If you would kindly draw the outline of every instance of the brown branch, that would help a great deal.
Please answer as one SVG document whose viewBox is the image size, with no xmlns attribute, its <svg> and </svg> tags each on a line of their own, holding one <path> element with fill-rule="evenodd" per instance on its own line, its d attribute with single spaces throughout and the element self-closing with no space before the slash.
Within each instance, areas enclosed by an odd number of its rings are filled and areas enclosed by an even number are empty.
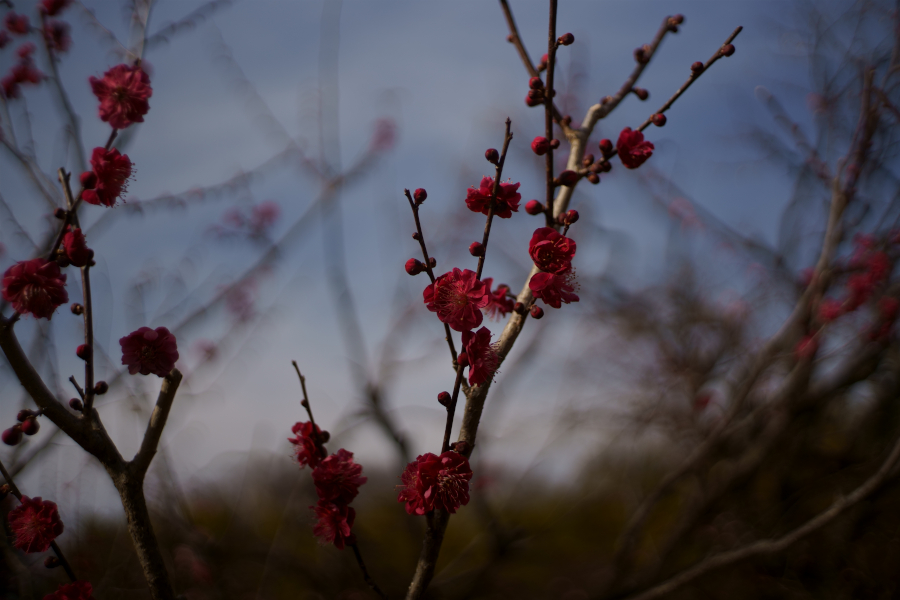
<svg viewBox="0 0 900 600">
<path fill-rule="evenodd" d="M 378 586 L 374 580 L 369 574 L 357 544 L 357 542 L 349 545 L 352 549 L 358 565 L 362 572 L 364 579 L 371 589 L 381 598 L 386 600 L 388 597 Z"/>
<path fill-rule="evenodd" d="M 160 438 L 177 391 L 183 376 L 179 369 L 174 368 L 164 377 L 155 407 L 150 417 L 140 449 L 131 462 L 135 470 L 142 478 L 156 453 Z"/>
<path fill-rule="evenodd" d="M 521 39 L 513 16 L 507 0 L 500 0 L 501 7 L 503 11 L 510 33 L 508 37 L 509 41 L 514 44 L 525 67 L 531 77 L 539 77 L 540 73 L 533 65 L 525 47 Z M 569 123 L 563 120 L 563 116 L 554 104 L 551 103 L 553 120 L 560 126 L 567 137 L 574 133 Z"/>
<path fill-rule="evenodd" d="M 646 591 L 630 596 L 626 600 L 651 600 L 671 593 L 700 577 L 712 572 L 758 556 L 772 555 L 784 551 L 792 545 L 833 521 L 844 512 L 873 494 L 889 477 L 900 455 L 900 438 L 898 438 L 892 450 L 875 474 L 858 487 L 850 495 L 840 497 L 826 510 L 792 531 L 778 538 L 758 541 L 745 547 L 711 556 L 664 582 Z"/>
<path fill-rule="evenodd" d="M 500 188 L 503 168 L 509 145 L 514 135 L 510 132 L 511 121 L 508 117 L 505 122 L 505 131 L 504 140 L 501 153 L 495 169 L 495 176 L 483 235 L 481 255 L 480 254 L 476 274 L 476 279 L 480 280 L 482 273 L 489 239 L 496 201 Z"/>
<path fill-rule="evenodd" d="M 554 80 L 556 61 L 557 40 L 556 35 L 556 25 L 558 5 L 557 0 L 550 0 L 549 5 L 548 57 L 544 104 L 545 110 L 545 138 L 549 142 L 554 138 L 552 114 L 553 110 Z M 553 227 L 555 215 L 553 211 L 554 193 L 554 173 L 553 148 L 551 144 L 547 149 L 545 156 L 545 182 L 546 198 L 545 219 L 547 227 Z"/>
<path fill-rule="evenodd" d="M 433 285 L 436 280 L 430 261 L 418 212 L 419 206 L 413 199 L 408 189 L 403 190 L 412 210 L 417 230 L 417 235 L 416 239 L 418 240 L 423 254 L 425 269 Z M 452 358 L 452 364 L 455 372 L 457 368 L 457 354 L 448 323 L 444 323 L 445 337 L 449 347 Z"/>
</svg>

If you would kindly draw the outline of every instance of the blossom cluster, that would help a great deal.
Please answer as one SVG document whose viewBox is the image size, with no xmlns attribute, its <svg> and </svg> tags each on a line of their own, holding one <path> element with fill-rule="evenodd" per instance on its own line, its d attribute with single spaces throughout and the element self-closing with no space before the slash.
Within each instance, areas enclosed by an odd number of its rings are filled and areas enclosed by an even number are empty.
<svg viewBox="0 0 900 600">
<path fill-rule="evenodd" d="M 355 537 L 352 533 L 352 527 L 356 517 L 355 509 L 349 506 L 352 501 L 359 493 L 359 489 L 368 479 L 362 475 L 362 466 L 354 462 L 352 453 L 342 448 L 334 454 L 326 456 L 324 445 L 328 438 L 328 433 L 321 430 L 311 422 L 298 422 L 291 428 L 296 437 L 287 439 L 295 446 L 295 456 L 301 467 L 310 466 L 318 500 L 313 508 L 317 521 L 312 532 L 324 543 L 332 543 L 341 551 L 347 545 L 355 545 Z"/>
<path fill-rule="evenodd" d="M 438 456 L 432 453 L 428 453 L 418 456 L 416 460 L 409 463 L 401 476 L 402 484 L 399 488 L 398 501 L 404 503 L 408 514 L 423 515 L 437 508 L 454 514 L 461 505 L 466 505 L 469 500 L 469 482 L 473 474 L 466 456 L 451 450 Z"/>
</svg>

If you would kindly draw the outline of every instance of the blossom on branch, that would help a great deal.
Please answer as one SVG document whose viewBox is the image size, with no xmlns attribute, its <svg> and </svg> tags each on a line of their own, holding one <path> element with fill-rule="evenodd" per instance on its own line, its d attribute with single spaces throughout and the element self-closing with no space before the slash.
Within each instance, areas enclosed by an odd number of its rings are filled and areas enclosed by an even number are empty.
<svg viewBox="0 0 900 600">
<path fill-rule="evenodd" d="M 423 299 L 429 310 L 436 313 L 441 322 L 447 323 L 452 329 L 460 332 L 470 330 L 481 325 L 483 318 L 481 309 L 486 307 L 491 303 L 488 285 L 477 279 L 475 272 L 467 269 L 461 270 L 455 267 L 453 270 L 438 277 L 434 283 L 427 286 L 423 292 Z"/>
<path fill-rule="evenodd" d="M 529 282 L 529 287 L 536 298 L 540 299 L 550 306 L 556 308 L 560 308 L 562 303 L 579 302 L 579 297 L 573 293 L 575 289 L 572 283 L 572 278 L 570 274 L 560 275 L 542 272 L 534 275 Z"/>
<path fill-rule="evenodd" d="M 49 549 L 54 539 L 63 533 L 64 526 L 59 516 L 57 506 L 54 502 L 42 500 L 41 497 L 30 498 L 23 495 L 19 506 L 9 512 L 8 521 L 11 530 L 15 538 L 14 543 L 15 547 L 27 553 L 43 552 Z"/>
<path fill-rule="evenodd" d="M 143 117 L 149 110 L 148 98 L 152 95 L 149 77 L 139 65 L 131 66 L 120 64 L 106 71 L 102 79 L 91 77 L 89 79 L 94 95 L 100 100 L 99 115 L 102 120 L 117 129 L 124 129 L 136 122 L 143 122 Z"/>
<path fill-rule="evenodd" d="M 453 451 L 448 451 L 439 456 L 429 453 L 418 456 L 416 460 L 408 464 L 401 476 L 402 483 L 398 497 L 398 502 L 405 502 L 406 513 L 423 515 L 437 508 L 453 513 L 462 505 L 466 505 L 469 500 L 469 482 L 473 474 L 466 457 Z"/>
<path fill-rule="evenodd" d="M 94 600 L 92 593 L 92 588 L 91 584 L 85 581 L 76 581 L 69 584 L 60 585 L 56 592 L 44 596 L 43 600 Z"/>
<path fill-rule="evenodd" d="M 40 258 L 30 260 L 19 262 L 7 269 L 2 280 L 2 297 L 12 305 L 14 309 L 21 314 L 31 314 L 36 318 L 51 318 L 56 308 L 69 301 L 65 287 L 66 275 L 62 274 L 56 262 Z"/>
<path fill-rule="evenodd" d="M 129 373 L 133 375 L 139 373 L 143 375 L 154 374 L 160 377 L 165 377 L 174 367 L 179 357 L 175 338 L 166 327 L 159 327 L 154 330 L 148 327 L 142 327 L 119 340 L 122 350 L 122 364 L 128 366 Z"/>
<path fill-rule="evenodd" d="M 358 493 L 359 487 L 368 481 L 366 477 L 361 475 L 363 467 L 353 462 L 353 453 L 342 449 L 322 460 L 314 470 L 312 476 L 320 501 L 346 505 L 354 499 Z"/>
<path fill-rule="evenodd" d="M 521 183 L 504 183 L 500 182 L 493 215 L 502 218 L 511 218 L 512 212 L 517 212 L 521 195 L 517 191 Z M 494 179 L 486 176 L 482 179 L 478 189 L 472 187 L 468 188 L 465 201 L 468 208 L 472 211 L 487 215 L 490 207 L 490 202 L 494 184 Z"/>
<path fill-rule="evenodd" d="M 535 265 L 543 271 L 556 274 L 563 274 L 572 270 L 571 261 L 576 251 L 576 243 L 571 239 L 562 235 L 554 229 L 549 227 L 542 227 L 536 229 L 529 243 L 529 253 Z"/>
<path fill-rule="evenodd" d="M 82 199 L 86 202 L 96 205 L 113 206 L 118 198 L 126 191 L 128 180 L 132 173 L 132 163 L 127 155 L 121 155 L 117 149 L 106 150 L 100 146 L 92 151 L 91 163 L 96 180 L 92 189 L 85 189 L 82 193 Z"/>
<path fill-rule="evenodd" d="M 64 53 L 70 49 L 72 41 L 70 34 L 70 26 L 65 22 L 53 20 L 48 20 L 45 24 L 42 31 L 43 35 L 48 47 L 53 51 L 57 53 Z"/>
<path fill-rule="evenodd" d="M 499 358 L 496 351 L 490 343 L 491 333 L 485 326 L 476 332 L 466 331 L 462 332 L 462 343 L 468 358 L 469 368 L 468 380 L 470 385 L 480 385 L 492 379 L 499 365 Z"/>
<path fill-rule="evenodd" d="M 320 501 L 314 508 L 315 513 L 318 520 L 312 531 L 323 543 L 333 543 L 338 550 L 343 550 L 346 544 L 355 544 L 355 536 L 350 532 L 355 519 L 355 509 L 346 505 Z"/>
<path fill-rule="evenodd" d="M 297 436 L 294 438 L 287 438 L 289 442 L 295 445 L 295 455 L 301 467 L 308 465 L 313 469 L 318 466 L 322 458 L 319 448 L 313 438 L 313 431 L 314 425 L 310 422 L 297 422 L 292 428 L 292 432 Z M 319 427 L 315 425 L 315 433 L 321 434 Z"/>
<path fill-rule="evenodd" d="M 643 133 L 639 131 L 634 131 L 627 126 L 620 134 L 616 147 L 621 161 L 624 166 L 630 169 L 634 169 L 640 166 L 651 156 L 655 146 L 650 141 L 645 141 Z"/>
<path fill-rule="evenodd" d="M 27 16 L 10 11 L 4 18 L 4 25 L 9 32 L 20 35 L 23 35 L 28 33 L 30 29 L 30 24 Z"/>
<path fill-rule="evenodd" d="M 83 267 L 87 265 L 93 257 L 93 251 L 86 246 L 85 237 L 80 228 L 76 228 L 68 230 L 62 239 L 62 244 L 69 261 L 75 267 Z"/>
<path fill-rule="evenodd" d="M 512 311 L 514 307 L 514 299 L 506 297 L 509 290 L 509 286 L 500 283 L 495 290 L 491 292 L 493 278 L 486 278 L 481 281 L 486 285 L 489 296 L 489 303 L 485 309 L 485 311 L 491 319 L 500 319 Z"/>
</svg>

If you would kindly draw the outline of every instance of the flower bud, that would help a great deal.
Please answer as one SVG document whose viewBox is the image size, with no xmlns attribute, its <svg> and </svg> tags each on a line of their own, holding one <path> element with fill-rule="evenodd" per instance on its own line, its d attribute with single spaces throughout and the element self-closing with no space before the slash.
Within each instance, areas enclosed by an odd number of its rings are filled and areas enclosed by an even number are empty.
<svg viewBox="0 0 900 600">
<path fill-rule="evenodd" d="M 414 258 L 410 258 L 405 265 L 405 269 L 408 274 L 412 276 L 418 275 L 420 273 L 425 269 L 425 265 L 420 261 Z"/>
<path fill-rule="evenodd" d="M 555 150 L 559 147 L 560 143 L 561 142 L 557 139 L 554 139 L 550 140 L 550 148 Z"/>
<path fill-rule="evenodd" d="M 432 269 L 436 267 L 437 266 L 437 262 L 435 258 L 434 257 L 430 257 L 429 260 L 429 265 Z"/>
<path fill-rule="evenodd" d="M 587 180 L 591 183 L 595 185 L 600 183 L 600 179 L 598 175 L 595 173 L 591 173 L 586 176 Z"/>
<path fill-rule="evenodd" d="M 17 421 L 22 422 L 26 420 L 26 419 L 34 414 L 34 411 L 27 409 L 21 409 L 17 414 Z"/>
<path fill-rule="evenodd" d="M 418 232 L 413 232 L 412 235 L 412 239 L 419 241 L 420 237 Z"/>
<path fill-rule="evenodd" d="M 600 163 L 598 163 L 599 167 L 599 172 L 607 172 L 611 171 L 612 166 L 611 163 L 606 160 L 605 160 Z"/>
<path fill-rule="evenodd" d="M 525 308 L 524 304 L 520 302 L 516 302 L 513 309 L 517 314 L 522 315 L 525 313 Z"/>
<path fill-rule="evenodd" d="M 427 194 L 426 190 L 422 188 L 415 189 L 413 196 L 416 204 L 422 204 L 427 198 Z"/>
<path fill-rule="evenodd" d="M 100 381 L 95 384 L 94 390 L 95 395 L 102 395 L 108 392 L 109 387 L 106 381 Z"/>
<path fill-rule="evenodd" d="M 80 412 L 83 410 L 83 404 L 81 400 L 77 398 L 71 398 L 69 401 L 69 405 L 71 409 Z"/>
<path fill-rule="evenodd" d="M 70 265 L 70 261 L 67 255 L 63 254 L 58 254 L 55 260 L 60 268 L 65 268 Z"/>
<path fill-rule="evenodd" d="M 44 566 L 49 569 L 55 568 L 61 566 L 59 559 L 55 556 L 47 556 L 44 561 Z"/>
<path fill-rule="evenodd" d="M 573 33 L 566 33 L 558 38 L 557 42 L 562 45 L 565 46 L 571 45 L 575 40 Z"/>
<path fill-rule="evenodd" d="M 657 113 L 652 116 L 651 120 L 654 125 L 658 127 L 661 127 L 665 125 L 667 121 L 667 119 L 665 115 L 661 113 Z"/>
<path fill-rule="evenodd" d="M 542 78 L 538 77 L 532 77 L 529 81 L 529 89 L 541 89 L 543 86 Z"/>
<path fill-rule="evenodd" d="M 36 418 L 33 416 L 24 421 L 21 426 L 22 433 L 29 436 L 35 435 L 39 430 L 40 426 Z"/>
<path fill-rule="evenodd" d="M 649 92 L 643 88 L 633 87 L 632 92 L 641 100 L 647 100 L 649 96 Z"/>
<path fill-rule="evenodd" d="M 610 139 L 602 139 L 599 143 L 599 148 L 604 158 L 608 158 L 612 153 L 613 149 L 613 145 Z"/>
<path fill-rule="evenodd" d="M 530 215 L 537 215 L 543 213 L 545 208 L 538 200 L 534 199 L 527 202 L 525 206 L 525 211 Z"/>
<path fill-rule="evenodd" d="M 647 61 L 645 56 L 644 47 L 639 47 L 634 50 L 634 57 L 635 61 L 641 64 L 645 64 Z"/>
<path fill-rule="evenodd" d="M 70 308 L 71 311 L 73 315 L 79 316 L 83 314 L 84 310 L 83 306 L 81 304 L 77 303 L 73 303 Z"/>
<path fill-rule="evenodd" d="M 318 433 L 318 438 L 319 442 L 323 444 L 328 442 L 330 439 L 330 434 L 327 430 L 323 430 Z"/>
<path fill-rule="evenodd" d="M 546 154 L 549 149 L 550 145 L 549 141 L 543 136 L 539 136 L 534 138 L 531 144 L 531 148 L 534 153 L 539 156 Z"/>
<path fill-rule="evenodd" d="M 582 164 L 585 168 L 590 166 L 594 163 L 595 159 L 594 155 L 589 153 L 583 157 Z"/>
<path fill-rule="evenodd" d="M 720 53 L 724 56 L 729 57 L 733 55 L 735 51 L 735 48 L 733 44 L 727 44 L 720 49 Z"/>
<path fill-rule="evenodd" d="M 540 64 L 545 65 L 549 62 L 549 58 L 548 54 L 544 54 L 541 59 Z"/>
<path fill-rule="evenodd" d="M 563 125 L 567 127 L 571 124 L 572 120 L 572 119 L 571 115 L 564 115 L 561 121 Z"/>
<path fill-rule="evenodd" d="M 541 104 L 541 101 L 537 99 L 531 97 L 530 93 L 529 95 L 526 96 L 525 101 L 526 105 L 530 107 L 535 107 Z"/>
<path fill-rule="evenodd" d="M 22 433 L 21 426 L 17 424 L 17 425 L 5 430 L 0 435 L 2 442 L 10 446 L 15 446 L 22 440 Z"/>
<path fill-rule="evenodd" d="M 565 170 L 560 173 L 558 178 L 560 185 L 572 187 L 578 180 L 578 174 L 574 171 L 569 170 Z"/>
<path fill-rule="evenodd" d="M 538 101 L 543 101 L 544 97 L 544 93 L 543 89 L 530 89 L 528 93 L 527 92 L 527 97 Z"/>
<path fill-rule="evenodd" d="M 484 246 L 479 242 L 473 242 L 469 247 L 469 251 L 471 255 L 476 257 L 480 257 L 484 255 Z"/>
<path fill-rule="evenodd" d="M 95 188 L 97 183 L 97 175 L 92 171 L 84 171 L 80 176 L 80 180 L 82 187 L 86 190 Z"/>
<path fill-rule="evenodd" d="M 451 445 L 454 451 L 460 454 L 467 454 L 471 449 L 471 445 L 466 441 L 459 441 Z"/>
<path fill-rule="evenodd" d="M 564 223 L 568 225 L 573 224 L 579 220 L 579 214 L 577 210 L 568 210 L 565 215 Z"/>
<path fill-rule="evenodd" d="M 451 400 L 451 395 L 447 391 L 443 391 L 438 394 L 437 398 L 439 403 L 447 408 L 450 404 Z"/>
<path fill-rule="evenodd" d="M 468 357 L 464 351 L 458 354 L 457 361 L 458 367 L 465 367 L 469 365 Z"/>
<path fill-rule="evenodd" d="M 677 14 L 670 18 L 670 20 L 673 24 L 678 25 L 682 24 L 684 21 L 684 16 L 681 14 Z"/>
<path fill-rule="evenodd" d="M 85 344 L 82 344 L 77 347 L 76 351 L 76 355 L 83 360 L 87 361 L 90 357 L 91 353 L 91 347 Z"/>
<path fill-rule="evenodd" d="M 67 214 L 66 210 L 61 208 L 56 208 L 53 214 L 55 218 L 60 219 L 65 219 Z"/>
<path fill-rule="evenodd" d="M 499 161 L 499 153 L 495 148 L 490 148 L 485 151 L 485 159 L 489 162 L 496 165 Z"/>
<path fill-rule="evenodd" d="M 543 309 L 539 306 L 533 305 L 530 310 L 530 313 L 533 319 L 541 319 L 544 315 Z"/>
<path fill-rule="evenodd" d="M 693 63 L 690 68 L 694 76 L 701 74 L 704 69 L 704 65 L 701 61 L 697 61 Z"/>
</svg>

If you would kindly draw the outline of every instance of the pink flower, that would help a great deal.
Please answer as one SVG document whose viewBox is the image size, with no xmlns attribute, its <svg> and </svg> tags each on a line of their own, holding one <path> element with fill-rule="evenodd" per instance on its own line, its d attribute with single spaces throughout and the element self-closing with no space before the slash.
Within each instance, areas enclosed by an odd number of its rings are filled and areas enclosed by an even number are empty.
<svg viewBox="0 0 900 600">
<path fill-rule="evenodd" d="M 427 286 L 423 292 L 423 298 L 429 310 L 436 313 L 441 322 L 447 323 L 452 329 L 460 332 L 473 329 L 481 324 L 483 317 L 480 309 L 487 307 L 490 302 L 489 290 L 485 283 L 477 279 L 474 272 L 467 269 L 462 270 L 455 268 L 450 272 L 446 273 L 437 278 L 434 284 Z"/>
<path fill-rule="evenodd" d="M 91 162 L 97 181 L 93 189 L 87 189 L 82 192 L 82 199 L 86 202 L 96 205 L 113 206 L 117 199 L 127 190 L 127 182 L 132 173 L 132 163 L 127 155 L 120 155 L 119 151 L 115 148 L 108 151 L 101 147 L 97 147 L 92 151 Z"/>
<path fill-rule="evenodd" d="M 550 306 L 556 308 L 561 308 L 561 301 L 567 304 L 573 302 L 579 302 L 579 297 L 574 293 L 574 288 L 571 284 L 571 277 L 558 275 L 550 273 L 538 273 L 533 276 L 529 282 L 529 286 L 535 297 L 540 299 Z"/>
<path fill-rule="evenodd" d="M 521 196 L 517 191 L 521 183 L 501 183 L 499 188 L 494 210 L 494 215 L 500 218 L 510 218 L 512 213 L 518 211 L 518 206 Z M 471 187 L 467 189 L 466 205 L 472 211 L 487 215 L 495 179 L 485 176 L 481 181 L 479 189 Z"/>
<path fill-rule="evenodd" d="M 4 24 L 8 31 L 15 34 L 23 35 L 28 33 L 30 28 L 29 20 L 27 16 L 18 14 L 11 11 L 4 17 Z"/>
<path fill-rule="evenodd" d="M 54 16 L 63 10 L 71 4 L 72 0 L 42 0 L 39 7 L 40 11 L 48 16 Z"/>
<path fill-rule="evenodd" d="M 40 258 L 19 262 L 7 269 L 2 280 L 2 297 L 11 304 L 19 314 L 31 314 L 36 318 L 51 318 L 56 308 L 69 301 L 65 287 L 67 275 L 61 274 L 59 266 L 55 262 Z"/>
<path fill-rule="evenodd" d="M 34 49 L 34 45 L 30 43 L 25 43 L 16 51 L 20 59 L 11 69 L 9 74 L 0 80 L 0 86 L 2 86 L 4 95 L 7 99 L 18 98 L 20 92 L 19 88 L 20 84 L 37 84 L 44 79 L 45 75 L 39 70 L 34 65 L 31 55 Z"/>
<path fill-rule="evenodd" d="M 469 500 L 469 481 L 472 477 L 472 472 L 467 459 L 463 455 L 448 450 L 439 457 L 431 453 L 418 456 L 416 460 L 409 463 L 401 476 L 402 483 L 398 497 L 398 502 L 405 502 L 407 513 L 422 515 L 437 508 L 453 513 L 462 505 L 466 505 Z"/>
<path fill-rule="evenodd" d="M 308 465 L 312 468 L 316 468 L 321 461 L 323 452 L 321 453 L 313 437 L 313 424 L 310 422 L 297 422 L 292 428 L 292 432 L 297 436 L 294 438 L 288 438 L 288 441 L 295 445 L 295 455 L 301 467 Z M 315 425 L 316 434 L 322 431 Z"/>
<path fill-rule="evenodd" d="M 8 522 L 15 539 L 14 543 L 15 547 L 27 553 L 43 552 L 50 548 L 51 544 L 55 538 L 62 534 L 64 526 L 60 519 L 56 504 L 51 501 L 43 501 L 40 497 L 30 498 L 23 495 L 20 505 L 8 513 Z"/>
<path fill-rule="evenodd" d="M 129 373 L 133 375 L 139 372 L 143 375 L 154 374 L 160 377 L 165 377 L 174 367 L 179 357 L 176 344 L 176 339 L 166 327 L 159 327 L 154 330 L 147 327 L 142 327 L 119 340 L 123 352 L 122 364 L 128 366 Z"/>
<path fill-rule="evenodd" d="M 117 129 L 123 129 L 135 122 L 143 122 L 143 117 L 149 110 L 148 98 L 152 95 L 149 77 L 139 65 L 131 66 L 120 64 L 107 71 L 101 80 L 91 76 L 89 80 L 94 94 L 100 100 L 99 115 L 101 119 Z"/>
<path fill-rule="evenodd" d="M 355 519 L 355 509 L 346 505 L 338 505 L 327 502 L 319 502 L 314 510 L 318 520 L 312 531 L 323 543 L 333 543 L 339 550 L 343 550 L 346 544 L 355 544 L 355 536 L 350 532 Z"/>
<path fill-rule="evenodd" d="M 842 302 L 831 298 L 822 300 L 819 306 L 819 318 L 823 323 L 827 323 L 836 320 L 843 312 Z"/>
<path fill-rule="evenodd" d="M 56 53 L 65 53 L 71 46 L 72 40 L 69 34 L 70 26 L 65 22 L 53 20 L 48 20 L 45 24 L 42 33 L 49 48 Z"/>
<path fill-rule="evenodd" d="M 469 368 L 468 380 L 470 385 L 478 385 L 492 379 L 499 365 L 499 358 L 496 351 L 490 344 L 491 333 L 485 326 L 476 332 L 466 331 L 462 332 L 462 343 L 468 356 Z"/>
<path fill-rule="evenodd" d="M 506 297 L 510 287 L 504 284 L 499 284 L 495 290 L 491 291 L 493 278 L 486 278 L 482 280 L 488 290 L 489 296 L 489 303 L 485 310 L 489 317 L 493 319 L 501 318 L 513 310 L 514 306 L 514 299 Z"/>
<path fill-rule="evenodd" d="M 249 223 L 249 227 L 252 235 L 261 235 L 277 221 L 280 215 L 280 207 L 276 201 L 268 200 L 252 207 Z"/>
<path fill-rule="evenodd" d="M 630 169 L 634 169 L 638 167 L 646 161 L 651 156 L 655 146 L 650 141 L 644 141 L 643 133 L 639 131 L 634 131 L 630 128 L 626 127 L 620 134 L 616 147 L 621 161 L 623 165 Z"/>
<path fill-rule="evenodd" d="M 535 265 L 544 272 L 559 274 L 563 274 L 571 271 L 571 261 L 576 251 L 576 242 L 562 235 L 552 228 L 548 227 L 542 227 L 535 230 L 529 244 L 529 253 Z"/>
<path fill-rule="evenodd" d="M 76 228 L 68 231 L 63 238 L 62 244 L 66 254 L 71 264 L 79 268 L 87 265 L 93 257 L 93 251 L 86 246 L 85 238 L 80 228 Z"/>
<path fill-rule="evenodd" d="M 46 595 L 42 600 L 94 600 L 92 593 L 92 587 L 90 583 L 83 581 L 76 581 L 72 583 L 60 585 L 56 592 Z"/>
<path fill-rule="evenodd" d="M 349 504 L 358 493 L 358 488 L 366 482 L 367 478 L 361 475 L 362 467 L 353 461 L 353 453 L 349 452 L 344 449 L 339 449 L 337 453 L 333 454 L 322 460 L 314 470 L 312 476 L 320 501 L 341 504 Z"/>
</svg>

